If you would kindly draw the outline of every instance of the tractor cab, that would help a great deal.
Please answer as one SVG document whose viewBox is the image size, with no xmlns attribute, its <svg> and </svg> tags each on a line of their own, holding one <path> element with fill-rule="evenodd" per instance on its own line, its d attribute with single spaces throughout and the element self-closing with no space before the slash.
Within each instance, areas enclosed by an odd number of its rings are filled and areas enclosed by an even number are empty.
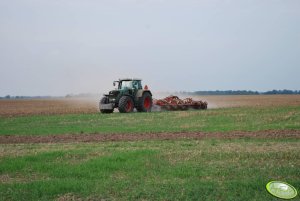
<svg viewBox="0 0 300 201">
<path fill-rule="evenodd" d="M 142 87 L 141 80 L 137 79 L 121 79 L 118 81 L 114 81 L 113 85 L 116 86 L 117 84 L 118 88 L 116 89 L 120 90 L 133 89 L 137 90 L 142 89 Z"/>
</svg>

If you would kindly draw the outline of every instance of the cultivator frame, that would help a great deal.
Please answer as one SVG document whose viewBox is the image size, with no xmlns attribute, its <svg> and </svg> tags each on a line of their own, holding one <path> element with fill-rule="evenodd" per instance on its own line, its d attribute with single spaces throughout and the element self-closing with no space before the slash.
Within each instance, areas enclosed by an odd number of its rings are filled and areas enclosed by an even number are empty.
<svg viewBox="0 0 300 201">
<path fill-rule="evenodd" d="M 162 108 L 160 109 L 167 110 L 180 110 L 197 109 L 207 109 L 207 105 L 208 105 L 206 101 L 195 101 L 191 98 L 180 99 L 178 96 L 174 96 L 172 95 L 162 99 L 155 99 L 153 100 L 153 104 L 158 106 Z"/>
</svg>

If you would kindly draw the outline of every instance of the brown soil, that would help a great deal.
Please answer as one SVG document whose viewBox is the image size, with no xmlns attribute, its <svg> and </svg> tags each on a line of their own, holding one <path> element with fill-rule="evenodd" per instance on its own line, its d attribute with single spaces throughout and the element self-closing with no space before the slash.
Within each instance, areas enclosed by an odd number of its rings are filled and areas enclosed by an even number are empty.
<svg viewBox="0 0 300 201">
<path fill-rule="evenodd" d="M 236 131 L 223 133 L 219 132 L 203 132 L 171 133 L 156 133 L 134 134 L 74 134 L 60 135 L 38 136 L 18 136 L 12 135 L 0 136 L 0 144 L 6 144 L 29 143 L 55 143 L 78 142 L 95 142 L 118 141 L 131 141 L 154 140 L 162 140 L 185 139 L 183 138 L 192 139 L 205 139 L 209 138 L 224 139 L 252 138 L 287 138 L 300 139 L 300 130 L 267 130 L 265 131 L 258 131 L 254 132 L 246 131 Z"/>
<path fill-rule="evenodd" d="M 22 100 L 24 99 L 14 100 L 0 100 L 0 117 L 3 116 L 5 117 L 10 116 L 41 115 L 64 114 L 69 114 L 98 113 L 98 107 L 99 97 L 92 97 L 90 98 L 68 98 L 46 99 L 30 99 Z M 272 106 L 282 106 L 286 105 L 293 106 L 300 106 L 300 95 L 247 95 L 237 95 L 235 96 L 194 96 L 193 99 L 207 101 L 208 103 L 208 108 L 232 107 L 263 106 L 261 107 Z M 185 98 L 184 96 L 180 96 L 180 98 Z"/>
<path fill-rule="evenodd" d="M 217 96 L 211 95 L 213 96 L 196 96 L 195 99 L 204 100 L 208 102 L 208 108 L 216 108 L 237 107 L 253 107 L 251 106 L 259 107 L 263 107 L 274 106 L 272 107 L 281 106 L 300 106 L 300 95 L 231 95 L 229 96 L 225 95 L 221 96 Z"/>
<path fill-rule="evenodd" d="M 8 117 L 13 116 L 42 115 L 65 114 L 75 114 L 94 113 L 98 113 L 98 100 L 90 98 L 60 98 L 54 99 L 48 98 L 50 99 L 20 99 L 4 100 L 0 100 L 0 116 Z"/>
</svg>

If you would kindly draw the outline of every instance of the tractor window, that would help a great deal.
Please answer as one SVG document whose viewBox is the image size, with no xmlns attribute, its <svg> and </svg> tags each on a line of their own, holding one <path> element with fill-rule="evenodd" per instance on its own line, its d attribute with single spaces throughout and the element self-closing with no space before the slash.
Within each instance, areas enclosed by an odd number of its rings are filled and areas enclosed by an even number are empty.
<svg viewBox="0 0 300 201">
<path fill-rule="evenodd" d="M 120 85 L 120 89 L 128 88 L 132 88 L 132 81 L 122 81 Z"/>
<path fill-rule="evenodd" d="M 141 81 L 139 81 L 138 84 L 138 89 L 143 89 L 142 86 Z"/>
<path fill-rule="evenodd" d="M 141 82 L 140 82 L 136 80 L 135 80 L 131 82 L 133 83 L 132 84 L 133 88 L 138 89 L 140 89 Z"/>
</svg>

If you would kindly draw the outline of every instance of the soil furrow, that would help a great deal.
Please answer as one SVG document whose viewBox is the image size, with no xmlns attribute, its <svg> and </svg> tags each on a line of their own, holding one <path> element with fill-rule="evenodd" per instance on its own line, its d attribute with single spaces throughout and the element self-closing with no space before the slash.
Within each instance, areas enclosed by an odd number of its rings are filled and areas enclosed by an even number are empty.
<svg viewBox="0 0 300 201">
<path fill-rule="evenodd" d="M 243 131 L 221 132 L 195 132 L 161 133 L 143 133 L 111 134 L 100 134 L 102 133 L 94 134 L 68 134 L 58 135 L 36 136 L 5 135 L 0 136 L 0 144 L 7 144 L 30 143 L 56 143 L 79 142 L 94 142 L 117 141 L 130 141 L 153 140 L 165 140 L 182 139 L 186 138 L 191 139 L 202 139 L 209 138 L 224 139 L 247 138 L 289 138 L 300 139 L 300 130 L 266 130 L 264 131 Z"/>
</svg>

